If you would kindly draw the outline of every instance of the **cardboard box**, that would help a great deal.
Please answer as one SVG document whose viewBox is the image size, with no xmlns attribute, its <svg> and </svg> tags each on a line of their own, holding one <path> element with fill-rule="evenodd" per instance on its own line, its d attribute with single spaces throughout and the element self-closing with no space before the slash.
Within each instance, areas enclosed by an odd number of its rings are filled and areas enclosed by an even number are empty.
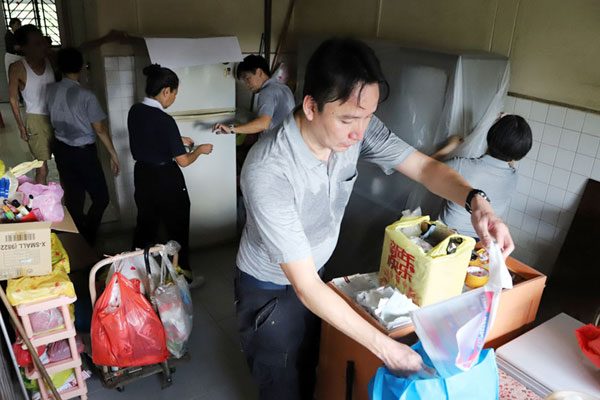
<svg viewBox="0 0 600 400">
<path fill-rule="evenodd" d="M 321 329 L 321 336 L 317 386 L 317 400 L 351 398 L 355 400 L 368 400 L 367 385 L 377 370 L 383 363 L 367 349 L 330 325 L 323 321 Z M 486 348 L 500 346 L 529 330 L 535 319 L 545 285 L 546 276 L 532 268 L 510 257 L 506 261 L 507 267 L 517 276 L 513 289 L 502 292 L 494 324 L 486 339 Z M 362 317 L 382 332 L 395 339 L 408 345 L 414 344 L 417 340 L 412 323 L 406 324 L 390 330 L 385 329 L 378 321 L 334 284 L 330 281 L 328 285 L 354 309 Z"/>
<path fill-rule="evenodd" d="M 27 276 L 38 276 L 50 274 L 52 270 L 50 233 L 51 229 L 69 232 L 78 232 L 73 220 L 65 207 L 65 217 L 60 223 L 43 222 L 9 223 L 0 224 L 0 280 L 4 280 Z"/>
</svg>

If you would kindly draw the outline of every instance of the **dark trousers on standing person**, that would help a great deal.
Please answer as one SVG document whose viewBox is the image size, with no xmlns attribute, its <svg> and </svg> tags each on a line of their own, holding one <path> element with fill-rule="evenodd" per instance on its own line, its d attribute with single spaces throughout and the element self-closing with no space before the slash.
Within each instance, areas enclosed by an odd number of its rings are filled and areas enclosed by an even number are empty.
<svg viewBox="0 0 600 400">
<path fill-rule="evenodd" d="M 189 269 L 189 236 L 190 214 L 190 201 L 183 175 L 178 165 L 174 161 L 158 165 L 137 161 L 134 168 L 134 177 L 135 191 L 134 196 L 138 214 L 133 243 L 133 248 L 143 248 L 159 243 L 159 227 L 163 224 L 169 239 L 177 241 L 181 247 L 179 254 L 179 266 L 184 269 Z"/>
<path fill-rule="evenodd" d="M 254 379 L 259 384 L 259 396 L 261 400 L 312 400 L 314 395 L 318 357 L 320 326 L 320 319 L 302 304 L 291 285 L 280 285 L 260 281 L 238 270 L 234 283 L 235 293 L 236 315 L 242 349 Z"/>
<path fill-rule="evenodd" d="M 65 204 L 77 227 L 87 241 L 92 245 L 95 241 L 97 233 L 104 211 L 109 203 L 109 196 L 104 174 L 97 153 L 97 149 L 95 144 L 76 147 L 65 144 L 56 138 L 53 143 L 53 151 L 62 186 L 64 191 Z M 86 214 L 84 210 L 85 197 L 86 192 L 90 195 L 91 205 Z"/>
</svg>

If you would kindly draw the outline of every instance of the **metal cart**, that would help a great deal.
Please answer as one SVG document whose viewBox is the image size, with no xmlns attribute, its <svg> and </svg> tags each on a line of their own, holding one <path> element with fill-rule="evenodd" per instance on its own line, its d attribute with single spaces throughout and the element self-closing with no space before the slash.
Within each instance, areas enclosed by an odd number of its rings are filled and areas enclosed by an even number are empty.
<svg viewBox="0 0 600 400">
<path fill-rule="evenodd" d="M 111 389 L 115 388 L 119 391 L 123 391 L 125 385 L 146 377 L 161 373 L 161 390 L 169 387 L 172 383 L 171 374 L 175 372 L 174 363 L 175 359 L 171 358 L 166 361 L 158 364 L 153 364 L 144 366 L 121 368 L 115 371 L 108 366 L 95 366 L 98 370 L 102 385 L 107 388 Z M 151 273 L 148 258 L 149 257 L 164 250 L 163 244 L 141 250 L 123 253 L 112 257 L 108 257 L 95 264 L 89 275 L 89 286 L 92 308 L 93 308 L 97 299 L 96 288 L 96 273 L 103 267 L 117 261 L 142 255 L 145 255 L 146 261 L 146 271 L 149 277 Z M 177 266 L 178 254 L 173 255 L 173 264 Z M 189 355 L 187 354 L 180 359 L 189 359 Z M 152 307 L 157 311 L 155 306 Z"/>
</svg>

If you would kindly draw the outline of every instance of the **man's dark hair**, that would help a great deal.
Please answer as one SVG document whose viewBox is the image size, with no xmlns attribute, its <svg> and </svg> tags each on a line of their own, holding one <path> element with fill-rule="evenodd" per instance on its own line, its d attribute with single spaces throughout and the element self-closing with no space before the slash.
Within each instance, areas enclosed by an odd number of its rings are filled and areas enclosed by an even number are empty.
<svg viewBox="0 0 600 400">
<path fill-rule="evenodd" d="M 172 90 L 177 89 L 179 84 L 179 80 L 176 74 L 169 68 L 162 67 L 158 64 L 151 64 L 143 69 L 143 73 L 147 76 L 146 86 L 145 91 L 147 96 L 152 97 L 157 95 L 165 88 L 169 88 Z"/>
<path fill-rule="evenodd" d="M 24 25 L 17 29 L 15 33 L 15 40 L 17 45 L 22 46 L 26 46 L 28 42 L 30 34 L 35 33 L 42 35 L 42 34 L 38 27 L 29 23 L 28 25 Z"/>
<path fill-rule="evenodd" d="M 513 160 L 517 161 L 521 159 L 528 153 L 532 146 L 532 133 L 529 125 L 522 116 L 514 115 L 505 115 L 493 124 L 487 133 L 488 154 L 495 158 L 508 162 Z"/>
<path fill-rule="evenodd" d="M 12 27 L 14 24 L 19 23 L 22 21 L 18 18 L 11 18 L 9 22 L 9 26 Z"/>
<path fill-rule="evenodd" d="M 84 61 L 83 56 L 81 52 L 75 48 L 71 47 L 67 47 L 59 50 L 57 56 L 57 64 L 59 71 L 63 74 L 75 73 L 79 73 L 83 66 Z"/>
<path fill-rule="evenodd" d="M 379 61 L 373 50 L 366 43 L 353 39 L 330 39 L 322 43 L 311 56 L 306 67 L 303 96 L 310 95 L 317 104 L 318 110 L 323 111 L 324 104 L 340 100 L 344 102 L 349 99 L 353 90 L 359 85 L 361 92 L 364 85 L 377 83 L 386 91 L 381 97 L 382 101 L 386 99 L 389 93 L 389 85 L 381 69 Z"/>
<path fill-rule="evenodd" d="M 261 69 L 267 76 L 270 76 L 270 71 L 269 66 L 266 60 L 261 56 L 253 55 L 249 55 L 244 58 L 244 60 L 238 65 L 236 75 L 237 79 L 241 79 L 244 73 L 248 72 L 254 74 L 256 73 L 257 69 Z"/>
</svg>

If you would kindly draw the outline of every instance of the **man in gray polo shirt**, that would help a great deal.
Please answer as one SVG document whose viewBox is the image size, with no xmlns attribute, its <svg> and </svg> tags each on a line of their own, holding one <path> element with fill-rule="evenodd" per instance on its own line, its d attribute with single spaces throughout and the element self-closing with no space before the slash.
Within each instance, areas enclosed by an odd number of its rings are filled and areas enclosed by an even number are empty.
<svg viewBox="0 0 600 400">
<path fill-rule="evenodd" d="M 271 78 L 267 61 L 262 56 L 248 55 L 237 67 L 237 77 L 242 80 L 253 93 L 258 94 L 256 118 L 248 123 L 236 126 L 217 123 L 212 129 L 218 134 L 228 133 L 247 134 L 258 134 L 262 137 L 266 131 L 276 128 L 282 123 L 284 119 L 292 110 L 295 104 L 292 92 L 286 85 L 278 82 L 276 78 Z"/>
<path fill-rule="evenodd" d="M 472 210 L 472 222 L 486 246 L 494 235 L 506 256 L 514 247 L 507 228 L 495 214 L 483 192 L 475 190 L 451 168 L 417 151 L 393 134 L 374 114 L 380 99 L 380 88 L 388 87 L 374 52 L 364 43 L 349 39 L 336 39 L 323 42 L 311 57 L 306 68 L 303 103 L 284 122 L 278 131 L 271 131 L 252 148 L 243 168 L 241 182 L 247 213 L 247 222 L 243 232 L 237 259 L 238 272 L 235 281 L 236 310 L 241 343 L 253 375 L 258 382 L 261 399 L 313 399 L 315 371 L 318 354 L 318 316 L 370 350 L 392 370 L 406 372 L 420 370 L 423 361 L 413 350 L 383 334 L 362 318 L 321 280 L 321 271 L 336 246 L 342 217 L 357 176 L 357 163 L 359 159 L 374 163 L 388 174 L 396 170 L 425 185 L 432 191 L 459 204 L 464 204 Z"/>
<path fill-rule="evenodd" d="M 106 125 L 106 116 L 94 94 L 90 91 L 81 87 L 78 81 L 83 64 L 82 54 L 76 48 L 65 48 L 58 51 L 57 62 L 63 77 L 61 81 L 48 86 L 46 97 L 51 123 L 55 131 L 55 139 L 52 147 L 64 192 L 65 204 L 73 218 L 78 229 L 89 243 L 93 245 L 104 211 L 110 202 L 104 174 L 97 153 L 95 139 L 97 135 L 104 144 L 110 155 L 110 164 L 112 172 L 117 175 L 119 171 L 119 161 Z M 90 196 L 92 203 L 86 215 L 83 211 L 86 191 Z"/>
</svg>

